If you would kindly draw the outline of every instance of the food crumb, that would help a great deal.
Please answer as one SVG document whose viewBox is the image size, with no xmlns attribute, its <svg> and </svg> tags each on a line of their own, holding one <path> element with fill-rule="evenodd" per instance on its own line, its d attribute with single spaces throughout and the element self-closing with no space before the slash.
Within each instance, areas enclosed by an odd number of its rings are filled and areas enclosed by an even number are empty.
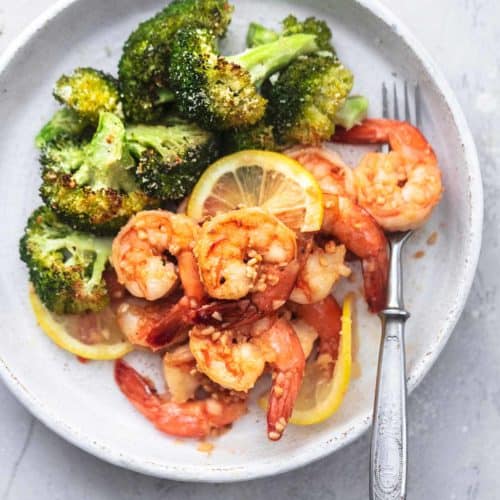
<svg viewBox="0 0 500 500">
<path fill-rule="evenodd" d="M 203 441 L 198 444 L 197 451 L 199 451 L 203 453 L 210 453 L 212 452 L 214 448 L 214 444 L 209 442 Z"/>
<path fill-rule="evenodd" d="M 428 238 L 427 240 L 427 244 L 430 246 L 434 245 L 437 241 L 438 235 L 438 233 L 434 231 Z"/>
<path fill-rule="evenodd" d="M 77 355 L 76 358 L 79 362 L 83 364 L 86 364 L 91 360 Z"/>
<path fill-rule="evenodd" d="M 416 259 L 420 259 L 425 256 L 425 252 L 421 250 L 420 250 L 416 252 L 415 252 L 413 256 Z"/>
</svg>

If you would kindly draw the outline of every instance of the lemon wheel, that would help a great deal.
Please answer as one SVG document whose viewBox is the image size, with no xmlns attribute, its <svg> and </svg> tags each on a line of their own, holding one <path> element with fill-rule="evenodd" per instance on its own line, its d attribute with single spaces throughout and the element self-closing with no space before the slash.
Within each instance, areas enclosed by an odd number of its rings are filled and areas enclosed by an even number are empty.
<svg viewBox="0 0 500 500">
<path fill-rule="evenodd" d="M 47 336 L 61 348 L 79 357 L 92 360 L 111 360 L 119 358 L 131 351 L 133 347 L 129 342 L 125 340 L 116 322 L 114 313 L 110 308 L 98 313 L 90 313 L 83 315 L 58 315 L 51 312 L 45 307 L 34 291 L 30 290 L 30 302 L 38 324 Z"/>
<path fill-rule="evenodd" d="M 212 164 L 204 173 L 193 190 L 187 208 L 187 214 L 200 221 L 215 214 L 245 207 L 261 207 L 274 215 L 294 230 L 306 232 L 319 230 L 323 219 L 323 205 L 321 189 L 313 176 L 296 161 L 282 154 L 267 151 L 247 150 L 224 157 Z"/>
</svg>

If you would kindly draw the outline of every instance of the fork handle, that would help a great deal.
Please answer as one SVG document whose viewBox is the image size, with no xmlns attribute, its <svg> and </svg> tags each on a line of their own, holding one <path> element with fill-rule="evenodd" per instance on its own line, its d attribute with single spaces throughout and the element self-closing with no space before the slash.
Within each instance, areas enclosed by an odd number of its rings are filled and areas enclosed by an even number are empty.
<svg viewBox="0 0 500 500">
<path fill-rule="evenodd" d="M 391 247 L 387 308 L 380 313 L 382 324 L 382 334 L 380 347 L 375 399 L 370 464 L 370 500 L 404 500 L 406 496 L 407 446 L 406 401 L 406 379 L 404 334 L 405 324 L 410 315 L 403 307 L 402 288 L 401 250 L 408 235 L 404 235 L 400 240 L 390 241 Z"/>
<path fill-rule="evenodd" d="M 383 327 L 378 369 L 376 399 L 375 403 L 371 453 L 370 474 L 370 500 L 402 500 L 406 498 L 407 442 L 406 408 L 406 383 L 404 337 L 404 327 L 408 314 L 404 311 L 396 309 L 385 309 L 381 314 Z"/>
</svg>

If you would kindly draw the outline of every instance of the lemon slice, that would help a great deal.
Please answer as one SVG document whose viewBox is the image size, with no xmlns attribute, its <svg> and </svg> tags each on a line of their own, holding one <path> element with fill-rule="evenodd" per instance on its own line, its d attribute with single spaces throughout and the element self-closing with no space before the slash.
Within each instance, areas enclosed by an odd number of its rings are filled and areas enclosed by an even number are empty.
<svg viewBox="0 0 500 500">
<path fill-rule="evenodd" d="M 320 229 L 323 217 L 323 203 L 321 189 L 313 176 L 296 161 L 282 154 L 267 151 L 247 150 L 224 157 L 212 164 L 200 178 L 191 195 L 187 208 L 187 214 L 199 221 L 219 213 L 245 207 L 261 207 L 273 214 L 292 229 L 303 232 L 316 231 Z"/>
<path fill-rule="evenodd" d="M 116 322 L 114 314 L 110 307 L 101 312 L 82 315 L 58 315 L 49 311 L 43 304 L 32 288 L 29 295 L 31 305 L 38 323 L 45 334 L 61 348 L 82 358 L 93 360 L 112 360 L 122 357 L 133 349 L 132 345 L 125 340 Z"/>
<path fill-rule="evenodd" d="M 325 370 L 320 359 L 307 365 L 301 387 L 290 422 L 297 425 L 310 425 L 320 423 L 332 416 L 339 408 L 347 391 L 350 380 L 352 360 L 351 346 L 352 342 L 351 327 L 351 296 L 347 296 L 343 304 L 342 323 L 338 356 L 332 377 L 325 379 Z"/>
</svg>

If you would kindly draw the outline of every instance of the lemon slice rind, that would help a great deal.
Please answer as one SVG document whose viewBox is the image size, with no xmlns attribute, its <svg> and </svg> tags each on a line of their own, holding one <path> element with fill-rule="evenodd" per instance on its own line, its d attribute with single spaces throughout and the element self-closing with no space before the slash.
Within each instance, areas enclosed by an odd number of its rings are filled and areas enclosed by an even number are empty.
<svg viewBox="0 0 500 500">
<path fill-rule="evenodd" d="M 323 203 L 321 189 L 312 174 L 294 160 L 284 155 L 274 152 L 254 150 L 246 150 L 221 158 L 210 166 L 202 175 L 191 194 L 187 208 L 187 214 L 200 221 L 209 216 L 216 215 L 207 209 L 206 202 L 211 197 L 218 201 L 218 211 L 227 211 L 241 207 L 260 206 L 287 223 L 287 214 L 294 211 L 303 213 L 300 221 L 294 220 L 290 221 L 293 229 L 305 232 L 320 230 L 323 218 Z M 241 172 L 253 168 L 259 171 L 261 176 L 255 175 L 251 178 Z M 223 183 L 229 184 L 228 190 L 224 191 Z"/>
<path fill-rule="evenodd" d="M 133 350 L 133 345 L 126 341 L 113 344 L 95 344 L 91 345 L 85 344 L 68 334 L 61 323 L 57 322 L 52 312 L 48 311 L 34 291 L 30 290 L 29 297 L 31 305 L 37 321 L 40 327 L 47 336 L 57 345 L 61 348 L 75 355 L 86 359 L 95 360 L 112 360 L 120 358 Z"/>
<path fill-rule="evenodd" d="M 342 315 L 342 324 L 338 358 L 335 366 L 333 375 L 330 381 L 322 387 L 317 385 L 315 399 L 316 403 L 314 407 L 307 409 L 305 408 L 299 409 L 301 396 L 299 391 L 296 407 L 289 422 L 298 425 L 311 425 L 320 423 L 328 419 L 338 410 L 342 403 L 350 382 L 352 363 L 352 329 L 351 310 L 352 296 L 348 295 L 344 301 Z M 311 384 L 304 383 L 303 387 L 311 386 Z M 308 376 L 306 367 L 306 373 L 304 379 Z"/>
</svg>

